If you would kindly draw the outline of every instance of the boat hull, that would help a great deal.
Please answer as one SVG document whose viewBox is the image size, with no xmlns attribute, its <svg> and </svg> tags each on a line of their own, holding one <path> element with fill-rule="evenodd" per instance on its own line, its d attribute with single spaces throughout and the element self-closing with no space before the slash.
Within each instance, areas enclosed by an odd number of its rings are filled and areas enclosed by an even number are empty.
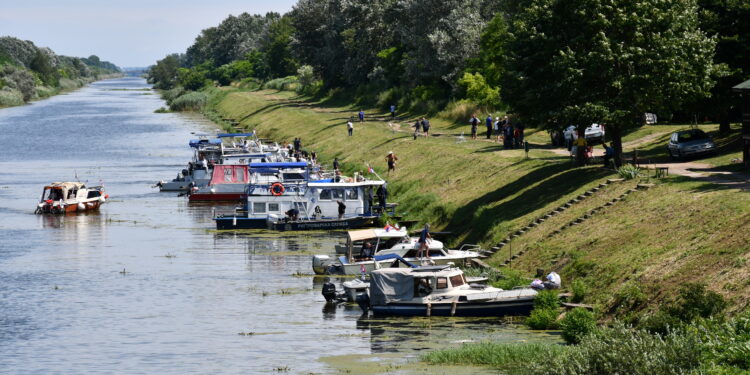
<svg viewBox="0 0 750 375">
<path fill-rule="evenodd" d="M 276 223 L 268 222 L 268 229 L 283 231 L 325 230 L 351 229 L 360 228 L 371 225 L 374 221 L 375 217 L 353 217 L 355 218 L 337 219 L 303 220 L 292 222 L 278 222 Z"/>
<path fill-rule="evenodd" d="M 101 205 L 101 201 L 97 200 L 96 201 L 84 202 L 80 202 L 84 207 L 83 209 L 79 208 L 79 203 L 73 204 L 66 204 L 62 206 L 45 206 L 40 208 L 37 212 L 40 213 L 65 214 L 70 213 L 83 212 L 94 211 L 99 209 Z"/>
<path fill-rule="evenodd" d="M 216 225 L 216 229 L 221 230 L 248 229 L 265 229 L 267 226 L 265 218 L 257 218 L 239 217 L 232 216 L 228 217 L 220 217 L 214 218 Z"/>
<path fill-rule="evenodd" d="M 460 302 L 455 304 L 455 311 L 452 303 L 434 303 L 429 306 L 421 303 L 391 303 L 384 305 L 374 306 L 370 307 L 375 315 L 385 316 L 389 315 L 404 316 L 447 316 L 470 317 L 513 316 L 522 316 L 529 315 L 533 307 L 533 299 L 526 299 L 522 300 L 514 299 L 506 301 L 478 302 L 474 303 Z"/>
<path fill-rule="evenodd" d="M 369 273 L 376 269 L 375 265 L 375 261 L 367 261 L 363 262 L 359 262 L 343 264 L 342 266 L 344 275 L 358 275 L 362 274 L 362 267 L 364 264 L 365 273 Z M 449 263 L 453 263 L 458 266 L 466 266 L 470 258 L 440 257 L 432 257 L 430 264 L 439 265 L 446 265 Z M 387 260 L 385 261 L 379 261 L 379 268 L 386 268 L 395 263 L 400 267 L 407 267 L 407 266 L 394 260 Z M 417 265 L 422 264 L 422 260 L 415 258 L 405 258 L 406 261 Z"/>
<path fill-rule="evenodd" d="M 247 198 L 247 194 L 243 193 L 194 193 L 189 195 L 189 201 L 193 202 L 204 201 L 243 201 Z"/>
</svg>

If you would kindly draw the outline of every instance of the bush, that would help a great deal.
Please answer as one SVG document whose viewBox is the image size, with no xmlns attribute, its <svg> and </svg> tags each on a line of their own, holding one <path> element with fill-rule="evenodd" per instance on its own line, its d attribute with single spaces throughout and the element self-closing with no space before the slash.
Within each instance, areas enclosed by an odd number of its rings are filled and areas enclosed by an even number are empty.
<svg viewBox="0 0 750 375">
<path fill-rule="evenodd" d="M 289 76 L 287 77 L 279 78 L 271 80 L 262 85 L 264 89 L 272 89 L 280 91 L 294 91 L 300 87 L 299 83 L 296 76 Z"/>
<path fill-rule="evenodd" d="M 437 116 L 463 124 L 468 124 L 469 120 L 473 114 L 480 114 L 486 112 L 483 108 L 481 108 L 476 104 L 463 99 L 459 101 L 450 101 L 443 110 Z"/>
<path fill-rule="evenodd" d="M 169 104 L 175 99 L 180 96 L 184 94 L 186 92 L 184 88 L 179 86 L 170 89 L 162 92 L 162 98 Z"/>
<path fill-rule="evenodd" d="M 596 329 L 596 319 L 593 313 L 583 308 L 576 308 L 566 314 L 559 324 L 562 331 L 562 336 L 568 343 L 577 344 L 581 342 L 584 337 L 592 332 Z"/>
<path fill-rule="evenodd" d="M 651 333 L 665 335 L 679 327 L 684 323 L 678 318 L 664 311 L 659 311 L 655 313 L 647 315 L 638 321 L 638 327 Z"/>
<path fill-rule="evenodd" d="M 534 302 L 534 309 L 559 309 L 560 305 L 558 294 L 556 290 L 541 290 L 537 295 Z"/>
<path fill-rule="evenodd" d="M 485 78 L 479 73 L 474 74 L 466 72 L 458 81 L 458 84 L 465 88 L 466 92 L 466 98 L 482 106 L 490 108 L 500 108 L 500 89 L 496 87 L 492 87 L 486 83 Z"/>
<path fill-rule="evenodd" d="M 690 322 L 698 318 L 707 318 L 715 316 L 722 312 L 727 307 L 727 303 L 722 296 L 715 292 L 706 289 L 705 285 L 701 284 L 691 283 L 683 286 L 680 290 L 677 303 L 667 308 L 666 312 L 684 322 Z"/>
<path fill-rule="evenodd" d="M 178 97 L 171 101 L 170 105 L 170 109 L 174 111 L 199 111 L 205 106 L 207 99 L 207 94 L 203 92 L 198 92 L 192 91 L 184 94 Z"/>
<path fill-rule="evenodd" d="M 637 167 L 631 164 L 627 164 L 622 166 L 617 170 L 617 171 L 620 177 L 621 177 L 627 180 L 634 179 L 640 176 L 640 168 Z"/>
<path fill-rule="evenodd" d="M 571 290 L 573 294 L 571 301 L 575 303 L 579 303 L 583 301 L 586 297 L 588 293 L 588 286 L 584 280 L 580 279 L 575 279 L 571 284 Z"/>
<path fill-rule="evenodd" d="M 544 308 L 539 308 L 535 307 L 528 318 L 526 318 L 525 322 L 531 329 L 540 330 L 545 330 L 554 329 L 558 328 L 557 322 L 557 318 L 559 315 L 558 309 Z"/>
<path fill-rule="evenodd" d="M 491 285 L 495 287 L 503 289 L 508 290 L 512 289 L 518 286 L 527 286 L 529 282 L 523 275 L 521 271 L 511 269 L 507 269 L 502 271 L 502 275 L 494 282 L 493 281 Z"/>
<path fill-rule="evenodd" d="M 24 98 L 22 93 L 17 90 L 8 87 L 4 87 L 0 92 L 0 106 L 14 106 L 21 105 L 25 103 Z"/>
</svg>

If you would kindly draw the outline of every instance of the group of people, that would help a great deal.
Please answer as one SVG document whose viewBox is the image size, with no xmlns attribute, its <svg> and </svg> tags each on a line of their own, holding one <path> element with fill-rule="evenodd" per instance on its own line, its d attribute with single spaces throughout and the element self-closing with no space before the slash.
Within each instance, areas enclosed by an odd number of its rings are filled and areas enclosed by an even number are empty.
<svg viewBox="0 0 750 375">
<path fill-rule="evenodd" d="M 420 118 L 422 119 L 417 119 L 413 125 L 411 126 L 414 128 L 413 139 L 416 140 L 419 135 L 421 130 L 422 134 L 426 137 L 429 136 L 430 124 L 429 120 L 428 120 L 424 117 Z"/>
<path fill-rule="evenodd" d="M 523 147 L 524 137 L 525 126 L 518 120 L 513 121 L 507 116 L 493 118 L 492 115 L 488 115 L 484 121 L 486 131 L 485 135 L 488 140 L 493 139 L 493 134 L 497 143 L 502 142 L 506 149 L 515 148 Z M 471 128 L 471 139 L 477 139 L 478 127 L 481 121 L 474 113 L 469 121 Z"/>
</svg>

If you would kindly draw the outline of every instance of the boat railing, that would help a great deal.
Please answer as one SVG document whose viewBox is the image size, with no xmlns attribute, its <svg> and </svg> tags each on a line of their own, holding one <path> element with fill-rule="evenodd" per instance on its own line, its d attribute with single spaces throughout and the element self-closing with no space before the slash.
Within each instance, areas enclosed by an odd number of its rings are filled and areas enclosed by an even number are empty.
<svg viewBox="0 0 750 375">
<path fill-rule="evenodd" d="M 238 216 L 247 216 L 248 212 L 246 208 L 242 207 L 236 207 L 231 210 L 226 208 L 222 209 L 215 209 L 217 208 L 212 209 L 212 217 L 215 218 L 229 217 Z"/>
<path fill-rule="evenodd" d="M 481 246 L 477 244 L 463 244 L 456 250 L 461 251 L 479 251 L 481 250 Z"/>
</svg>

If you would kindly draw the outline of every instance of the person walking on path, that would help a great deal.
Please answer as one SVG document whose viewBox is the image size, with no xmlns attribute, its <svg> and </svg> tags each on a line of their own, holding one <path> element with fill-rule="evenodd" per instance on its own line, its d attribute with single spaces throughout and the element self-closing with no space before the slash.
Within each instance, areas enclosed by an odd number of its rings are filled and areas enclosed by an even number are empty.
<svg viewBox="0 0 750 375">
<path fill-rule="evenodd" d="M 413 139 L 416 140 L 419 134 L 421 126 L 420 120 L 418 118 L 412 126 L 414 128 Z"/>
<path fill-rule="evenodd" d="M 429 241 L 431 241 L 431 236 L 429 232 L 429 224 L 426 224 L 420 234 L 420 237 L 418 241 L 419 247 L 418 254 L 418 258 L 425 256 L 429 259 L 431 258 L 429 252 Z"/>
<path fill-rule="evenodd" d="M 359 120 L 360 122 L 364 122 L 365 114 L 366 113 L 362 110 L 360 110 L 358 114 Z"/>
<path fill-rule="evenodd" d="M 423 132 L 425 137 L 428 137 L 429 135 L 430 124 L 428 120 L 424 117 L 422 117 L 421 124 Z"/>
<path fill-rule="evenodd" d="M 478 123 L 479 123 L 479 119 L 477 118 L 475 114 L 473 114 L 470 120 L 471 128 L 471 137 L 472 139 L 476 139 Z"/>
<path fill-rule="evenodd" d="M 487 140 L 491 139 L 493 122 L 493 119 L 491 115 L 488 115 L 486 119 L 485 118 L 486 134 L 486 138 Z"/>
<path fill-rule="evenodd" d="M 390 109 L 391 119 L 394 120 L 395 120 L 396 114 L 396 106 L 394 105 L 390 105 Z"/>
<path fill-rule="evenodd" d="M 347 126 L 348 136 L 350 136 L 350 138 L 353 134 L 353 124 L 351 120 L 347 122 Z"/>
<path fill-rule="evenodd" d="M 387 160 L 388 172 L 386 173 L 390 174 L 391 171 L 395 171 L 396 162 L 398 159 L 395 154 L 391 150 L 388 155 L 385 158 L 386 162 Z"/>
</svg>

